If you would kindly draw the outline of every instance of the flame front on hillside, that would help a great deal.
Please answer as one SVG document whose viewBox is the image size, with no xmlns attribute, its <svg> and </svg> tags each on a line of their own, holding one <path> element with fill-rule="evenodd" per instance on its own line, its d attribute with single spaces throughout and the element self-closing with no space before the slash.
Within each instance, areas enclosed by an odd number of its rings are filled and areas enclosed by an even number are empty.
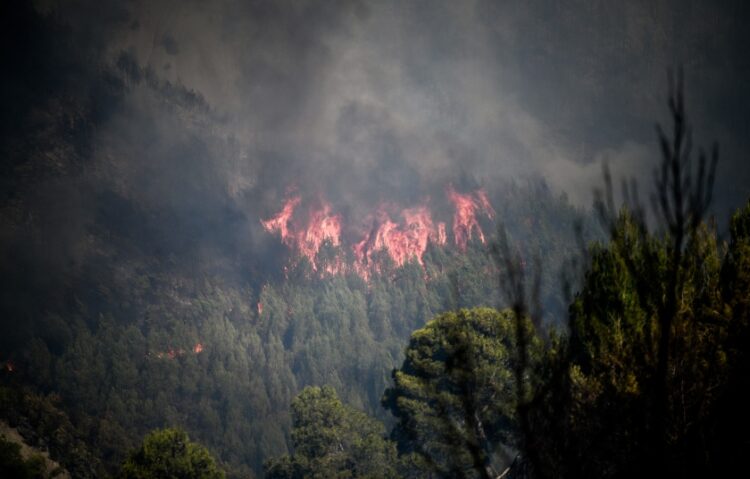
<svg viewBox="0 0 750 479">
<path fill-rule="evenodd" d="M 333 213 L 332 204 L 321 200 L 305 214 L 300 212 L 301 199 L 300 195 L 292 195 L 286 199 L 280 212 L 267 220 L 260 220 L 263 227 L 268 233 L 278 233 L 282 242 L 309 260 L 314 271 L 337 274 L 352 270 L 367 280 L 372 272 L 381 269 L 379 252 L 385 252 L 395 265 L 401 266 L 410 261 L 416 261 L 423 265 L 423 256 L 430 242 L 438 246 L 445 246 L 448 242 L 446 222 L 433 220 L 433 215 L 426 202 L 418 206 L 407 208 L 397 208 L 392 204 L 381 204 L 365 219 L 366 229 L 360 233 L 360 239 L 349 246 L 354 259 L 348 264 L 345 257 L 345 249 L 324 258 L 319 257 L 322 245 L 327 244 L 333 247 L 343 247 L 342 233 L 343 227 L 342 215 Z M 468 193 L 458 193 L 451 184 L 445 192 L 453 207 L 453 242 L 461 251 L 465 250 L 469 241 L 475 236 L 484 244 L 485 237 L 478 220 L 480 214 L 492 220 L 495 214 L 486 193 L 481 189 Z"/>
<path fill-rule="evenodd" d="M 484 191 L 480 189 L 472 194 L 463 194 L 456 192 L 452 185 L 449 185 L 447 192 L 448 197 L 454 205 L 455 211 L 453 218 L 453 227 L 454 239 L 456 246 L 465 251 L 467 243 L 472 237 L 472 233 L 475 232 L 482 243 L 485 243 L 485 238 L 481 228 L 477 220 L 477 213 L 482 212 L 491 219 L 494 218 L 495 213 Z"/>
</svg>

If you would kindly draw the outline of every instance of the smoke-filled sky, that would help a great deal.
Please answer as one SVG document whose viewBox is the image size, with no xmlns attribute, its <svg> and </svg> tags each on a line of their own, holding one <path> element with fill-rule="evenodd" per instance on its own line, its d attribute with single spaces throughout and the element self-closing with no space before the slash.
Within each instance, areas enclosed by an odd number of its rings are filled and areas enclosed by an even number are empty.
<svg viewBox="0 0 750 479">
<path fill-rule="evenodd" d="M 220 123 L 219 135 L 235 135 L 239 157 L 224 160 L 238 168 L 232 174 L 236 189 L 252 188 L 278 174 L 274 188 L 284 188 L 286 183 L 324 182 L 332 195 L 419 195 L 424 182 L 464 175 L 484 182 L 497 176 L 519 178 L 541 174 L 554 189 L 565 190 L 573 200 L 589 203 L 592 186 L 601 177 L 600 161 L 607 160 L 623 174 L 649 173 L 656 158 L 654 122 L 665 119 L 668 67 L 684 66 L 686 94 L 698 145 L 717 139 L 722 146 L 718 201 L 734 206 L 750 195 L 750 169 L 743 157 L 750 139 L 748 87 L 750 76 L 747 2 L 649 1 L 638 2 L 560 1 L 503 2 L 493 1 L 379 1 L 375 2 L 249 1 L 53 2 L 63 18 L 113 57 L 123 50 L 131 52 L 139 65 L 151 68 L 159 78 L 179 83 L 203 96 Z M 137 126 L 139 118 L 126 118 Z"/>
<path fill-rule="evenodd" d="M 667 69 L 684 68 L 688 114 L 694 128 L 696 145 L 721 144 L 714 211 L 722 218 L 750 197 L 750 101 L 746 87 L 750 84 L 750 8 L 747 2 L 675 1 L 371 1 L 36 1 L 43 26 L 13 21 L 14 31 L 3 36 L 5 127 L 39 109 L 76 118 L 78 108 L 94 126 L 86 129 L 80 165 L 65 166 L 65 151 L 39 152 L 42 170 L 58 168 L 63 172 L 26 191 L 28 208 L 53 211 L 50 230 L 60 227 L 75 238 L 92 221 L 104 222 L 114 229 L 158 237 L 133 211 L 159 225 L 174 220 L 183 229 L 163 241 L 190 241 L 231 228 L 227 243 L 259 229 L 258 217 L 274 214 L 291 188 L 311 196 L 322 193 L 349 217 L 359 217 L 376 202 L 396 200 L 409 207 L 453 184 L 465 189 L 540 178 L 579 205 L 590 205 L 593 188 L 600 184 L 602 161 L 608 161 L 616 175 L 634 176 L 647 183 L 658 156 L 654 123 L 666 121 Z M 20 151 L 16 145 L 5 135 L 3 151 Z M 38 91 L 50 95 L 37 102 Z"/>
<path fill-rule="evenodd" d="M 202 95 L 222 122 L 222 133 L 235 135 L 241 145 L 241 162 L 282 163 L 292 181 L 303 181 L 300 172 L 317 172 L 327 181 L 332 175 L 368 185 L 401 188 L 421 178 L 455 174 L 458 169 L 475 178 L 542 174 L 551 185 L 587 202 L 586 185 L 601 174 L 593 164 L 604 159 L 632 174 L 655 157 L 653 123 L 664 118 L 668 67 L 684 66 L 688 106 L 699 140 L 717 139 L 726 146 L 721 169 L 725 174 L 721 197 L 736 203 L 748 195 L 748 169 L 738 157 L 747 144 L 749 106 L 746 89 L 750 75 L 747 2 L 652 1 L 634 2 L 575 1 L 571 2 L 426 1 L 328 2 L 298 1 L 182 1 L 54 2 L 42 9 L 59 12 L 63 19 L 113 56 L 124 50 L 133 53 L 139 65 L 150 67 L 159 78 L 180 83 Z M 259 172 L 248 167 L 239 187 L 254 187 Z"/>
</svg>

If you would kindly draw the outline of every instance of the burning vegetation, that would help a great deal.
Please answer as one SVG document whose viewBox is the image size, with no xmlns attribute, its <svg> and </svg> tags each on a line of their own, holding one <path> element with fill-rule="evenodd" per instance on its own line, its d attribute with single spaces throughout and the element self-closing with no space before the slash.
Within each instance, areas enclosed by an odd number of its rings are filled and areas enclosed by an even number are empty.
<svg viewBox="0 0 750 479">
<path fill-rule="evenodd" d="M 352 271 L 367 279 L 373 271 L 380 270 L 384 252 L 397 267 L 414 260 L 423 265 L 423 256 L 430 242 L 438 246 L 446 246 L 449 240 L 445 221 L 438 221 L 428 205 L 428 200 L 415 207 L 402 208 L 390 203 L 382 203 L 362 221 L 365 227 L 357 230 L 352 241 L 345 241 L 342 236 L 343 226 L 342 214 L 334 213 L 330 203 L 321 199 L 306 211 L 301 211 L 302 198 L 297 194 L 288 196 L 278 214 L 260 223 L 267 232 L 280 235 L 281 242 L 308 259 L 314 271 L 336 274 Z M 459 193 L 450 184 L 446 190 L 446 196 L 453 208 L 452 223 L 453 244 L 460 250 L 465 250 L 469 241 L 475 238 L 485 244 L 485 237 L 478 218 L 494 219 L 495 213 L 484 190 L 480 189 L 466 193 Z M 319 254 L 324 243 L 339 249 L 336 254 L 321 258 Z M 349 250 L 351 257 L 346 255 Z"/>
<path fill-rule="evenodd" d="M 202 353 L 204 349 L 202 342 L 197 342 L 193 347 L 188 350 L 181 348 L 170 348 L 165 351 L 160 351 L 153 353 L 148 354 L 159 359 L 168 359 L 173 360 L 179 357 L 184 356 L 188 354 L 192 354 L 196 355 Z"/>
</svg>

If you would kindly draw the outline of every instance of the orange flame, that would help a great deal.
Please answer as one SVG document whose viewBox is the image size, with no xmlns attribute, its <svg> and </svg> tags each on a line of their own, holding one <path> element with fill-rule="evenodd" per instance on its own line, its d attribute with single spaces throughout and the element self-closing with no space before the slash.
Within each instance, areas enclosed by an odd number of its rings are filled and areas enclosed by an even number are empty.
<svg viewBox="0 0 750 479">
<path fill-rule="evenodd" d="M 485 243 L 485 238 L 481 228 L 477 220 L 477 213 L 483 213 L 492 220 L 495 213 L 490 204 L 485 192 L 483 190 L 479 190 L 473 194 L 469 193 L 464 194 L 456 192 L 452 185 L 449 185 L 447 191 L 448 197 L 454 205 L 455 210 L 453 218 L 453 231 L 455 244 L 464 251 L 474 231 L 482 243 Z"/>
<path fill-rule="evenodd" d="M 266 221 L 261 220 L 261 224 L 268 232 L 272 233 L 276 231 L 280 232 L 282 242 L 283 242 L 291 247 L 290 240 L 291 236 L 289 230 L 289 223 L 294 213 L 294 211 L 299 204 L 301 200 L 300 196 L 296 196 L 287 200 L 282 209 L 278 214 Z"/>
<path fill-rule="evenodd" d="M 315 269 L 317 265 L 315 260 L 320 247 L 324 241 L 329 240 L 333 246 L 339 246 L 341 233 L 341 219 L 340 215 L 331 215 L 331 206 L 325 202 L 322 208 L 311 212 L 308 224 L 306 228 L 298 233 L 297 245 L 301 253 L 309 259 Z"/>
<path fill-rule="evenodd" d="M 148 353 L 148 356 L 154 356 L 159 359 L 163 359 L 166 358 L 172 360 L 185 355 L 189 352 L 197 355 L 204 351 L 204 347 L 201 342 L 197 342 L 192 349 L 188 351 L 181 349 L 170 348 L 166 351 L 161 351 L 154 353 Z"/>
<path fill-rule="evenodd" d="M 300 228 L 293 222 L 294 213 L 301 200 L 300 196 L 296 196 L 287 199 L 281 211 L 268 220 L 261 220 L 262 226 L 270 233 L 279 232 L 283 243 L 298 250 L 300 254 L 308 258 L 314 270 L 318 269 L 316 257 L 324 242 L 329 241 L 334 246 L 339 246 L 341 242 L 341 216 L 337 214 L 331 214 L 331 205 L 325 202 L 317 209 L 312 210 L 309 215 L 307 223 L 304 227 Z M 336 271 L 335 267 L 327 265 L 325 269 L 330 272 L 331 270 Z"/>
<path fill-rule="evenodd" d="M 475 191 L 475 195 L 480 206 L 483 211 L 489 219 L 494 219 L 496 213 L 491 205 L 486 192 L 481 188 Z"/>
<path fill-rule="evenodd" d="M 445 245 L 447 241 L 446 226 L 447 225 L 443 222 L 439 222 L 438 225 L 436 243 L 441 246 Z"/>
<path fill-rule="evenodd" d="M 421 206 L 404 210 L 400 213 L 403 219 L 401 224 L 395 223 L 381 205 L 373 228 L 366 237 L 353 246 L 353 250 L 358 263 L 357 271 L 363 271 L 367 265 L 376 267 L 373 254 L 379 251 L 386 251 L 396 265 L 400 266 L 413 259 L 422 264 L 422 257 L 427 248 L 429 240 L 435 236 L 431 214 L 425 206 Z"/>
<path fill-rule="evenodd" d="M 279 233 L 282 242 L 310 260 L 313 270 L 332 275 L 353 271 L 368 281 L 372 270 L 378 271 L 382 266 L 378 261 L 377 252 L 385 252 L 393 261 L 396 266 L 402 266 L 413 259 L 423 266 L 423 257 L 430 241 L 439 246 L 447 245 L 446 222 L 434 222 L 429 208 L 424 205 L 401 210 L 395 222 L 389 211 L 393 212 L 393 205 L 381 204 L 374 215 L 370 215 L 372 227 L 359 241 L 351 246 L 355 261 L 350 265 L 345 264 L 342 253 L 335 253 L 333 258 L 319 258 L 320 249 L 326 242 L 335 247 L 342 246 L 342 218 L 340 214 L 334 214 L 329 203 L 320 200 L 318 208 L 311 208 L 305 222 L 295 214 L 302 200 L 299 195 L 287 198 L 280 212 L 267 220 L 261 220 L 262 227 L 270 233 Z M 484 243 L 485 238 L 477 218 L 480 213 L 491 219 L 496 215 L 486 194 L 482 189 L 469 193 L 458 193 L 450 184 L 447 189 L 447 195 L 454 207 L 452 232 L 456 246 L 463 251 L 474 234 Z M 262 314 L 262 305 L 258 302 L 258 315 Z"/>
</svg>

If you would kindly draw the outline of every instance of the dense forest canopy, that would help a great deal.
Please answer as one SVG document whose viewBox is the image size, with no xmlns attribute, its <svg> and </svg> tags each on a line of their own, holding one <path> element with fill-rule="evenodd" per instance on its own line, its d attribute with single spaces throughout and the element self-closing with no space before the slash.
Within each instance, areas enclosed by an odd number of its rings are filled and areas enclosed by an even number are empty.
<svg viewBox="0 0 750 479">
<path fill-rule="evenodd" d="M 664 1 L 606 7 L 595 3 L 523 2 L 320 2 L 8 1 L 0 5 L 0 429 L 0 473 L 12 477 L 621 477 L 638 473 L 715 475 L 738 463 L 748 442 L 729 440 L 746 429 L 750 206 L 748 69 L 748 6 L 743 2 Z M 682 64 L 669 92 L 669 110 L 662 109 L 666 68 Z M 714 171 L 714 149 L 691 151 L 693 133 L 698 146 L 719 139 L 722 157 Z M 612 179 L 625 179 L 623 202 L 613 192 Z M 592 191 L 605 186 L 592 209 Z"/>
</svg>

